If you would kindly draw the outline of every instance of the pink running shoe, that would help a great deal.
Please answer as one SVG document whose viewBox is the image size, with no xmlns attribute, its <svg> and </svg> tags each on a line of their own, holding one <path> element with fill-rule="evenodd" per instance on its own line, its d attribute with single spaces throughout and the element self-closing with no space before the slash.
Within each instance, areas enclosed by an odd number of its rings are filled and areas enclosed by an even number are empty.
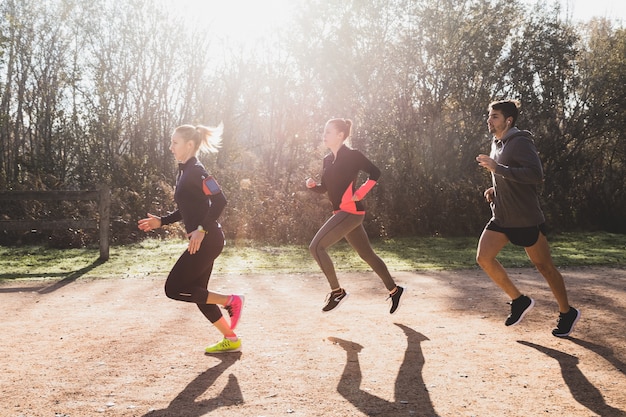
<svg viewBox="0 0 626 417">
<path fill-rule="evenodd" d="M 241 317 L 243 306 L 246 298 L 242 295 L 232 295 L 231 301 L 224 307 L 229 314 L 230 318 L 230 328 L 234 331 Z"/>
</svg>

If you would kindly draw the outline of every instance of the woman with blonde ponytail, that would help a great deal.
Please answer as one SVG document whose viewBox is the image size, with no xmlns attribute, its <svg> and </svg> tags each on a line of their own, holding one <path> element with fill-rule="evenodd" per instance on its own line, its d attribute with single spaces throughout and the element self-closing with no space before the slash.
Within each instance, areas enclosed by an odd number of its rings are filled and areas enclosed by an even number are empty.
<svg viewBox="0 0 626 417">
<path fill-rule="evenodd" d="M 208 291 L 208 284 L 215 259 L 221 254 L 224 244 L 224 236 L 221 226 L 217 221 L 227 203 L 224 193 L 214 177 L 208 173 L 197 157 L 198 152 L 216 153 L 220 149 L 223 127 L 222 123 L 216 127 L 182 125 L 176 128 L 171 137 L 170 149 L 179 165 L 174 198 L 178 209 L 161 217 L 149 213 L 147 218 L 139 220 L 138 227 L 145 232 L 182 220 L 184 224 L 189 242 L 187 249 L 180 257 L 169 274 L 165 284 L 165 293 L 170 299 L 195 303 L 203 314 L 223 335 L 222 340 L 206 348 L 207 353 L 237 352 L 241 350 L 241 341 L 234 332 L 239 321 L 244 302 L 244 296 L 233 294 L 223 294 Z M 230 315 L 230 324 L 225 318 L 218 306 L 223 306 Z"/>
</svg>

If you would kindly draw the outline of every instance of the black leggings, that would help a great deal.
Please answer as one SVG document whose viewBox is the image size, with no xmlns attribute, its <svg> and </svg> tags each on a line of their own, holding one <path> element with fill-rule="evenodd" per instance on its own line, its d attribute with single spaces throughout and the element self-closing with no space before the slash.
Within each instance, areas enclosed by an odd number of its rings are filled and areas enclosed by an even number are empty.
<svg viewBox="0 0 626 417">
<path fill-rule="evenodd" d="M 331 246 L 338 242 L 343 238 L 356 250 L 358 254 L 374 271 L 382 280 L 386 288 L 390 291 L 394 289 L 396 285 L 390 274 L 386 265 L 383 260 L 374 253 L 363 225 L 364 215 L 358 215 L 340 211 L 332 216 L 320 229 L 315 236 L 309 246 L 310 251 L 325 275 L 330 285 L 332 290 L 340 287 L 332 261 L 326 250 Z"/>
<path fill-rule="evenodd" d="M 220 226 L 209 229 L 202 242 L 198 252 L 192 255 L 186 250 L 180 257 L 172 269 L 165 283 L 165 294 L 172 299 L 187 302 L 195 303 L 207 319 L 213 324 L 222 317 L 222 313 L 218 305 L 206 303 L 209 292 L 207 288 L 215 259 L 221 254 L 224 244 L 224 235 Z"/>
</svg>

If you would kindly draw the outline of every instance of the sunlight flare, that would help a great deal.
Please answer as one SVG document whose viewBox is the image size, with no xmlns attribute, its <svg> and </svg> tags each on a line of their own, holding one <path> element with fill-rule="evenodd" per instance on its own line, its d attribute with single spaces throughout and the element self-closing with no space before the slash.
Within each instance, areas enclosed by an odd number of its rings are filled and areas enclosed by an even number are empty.
<svg viewBox="0 0 626 417">
<path fill-rule="evenodd" d="M 242 43 L 246 43 L 267 36 L 288 22 L 295 2 L 286 0 L 269 0 L 261 2 L 254 0 L 236 0 L 232 1 L 216 0 L 168 0 L 173 11 L 188 19 L 197 19 L 199 24 L 206 23 L 207 31 L 219 38 Z"/>
</svg>

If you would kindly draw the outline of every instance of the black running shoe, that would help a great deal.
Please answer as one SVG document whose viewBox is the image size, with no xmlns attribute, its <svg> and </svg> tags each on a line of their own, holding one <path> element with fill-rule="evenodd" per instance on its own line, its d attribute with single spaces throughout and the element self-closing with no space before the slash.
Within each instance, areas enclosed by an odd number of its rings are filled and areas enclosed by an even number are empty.
<svg viewBox="0 0 626 417">
<path fill-rule="evenodd" d="M 581 314 L 580 311 L 573 307 L 570 307 L 570 310 L 566 313 L 560 313 L 557 323 L 556 328 L 552 330 L 552 334 L 557 337 L 564 337 L 568 336 L 573 330 L 575 325 L 580 318 Z"/>
<path fill-rule="evenodd" d="M 338 291 L 329 293 L 327 296 L 324 307 L 322 309 L 323 312 L 329 312 L 333 310 L 338 308 L 342 303 L 349 295 L 343 288 Z"/>
<path fill-rule="evenodd" d="M 391 299 L 391 303 L 390 314 L 394 314 L 396 312 L 400 305 L 401 298 L 403 294 L 404 290 L 404 288 L 400 286 L 397 286 L 397 290 L 393 295 L 389 295 L 388 299 Z"/>
<path fill-rule="evenodd" d="M 525 315 L 533 308 L 534 304 L 534 300 L 527 296 L 523 295 L 509 303 L 511 306 L 511 313 L 507 318 L 505 322 L 505 326 L 513 326 L 519 324 Z"/>
</svg>

